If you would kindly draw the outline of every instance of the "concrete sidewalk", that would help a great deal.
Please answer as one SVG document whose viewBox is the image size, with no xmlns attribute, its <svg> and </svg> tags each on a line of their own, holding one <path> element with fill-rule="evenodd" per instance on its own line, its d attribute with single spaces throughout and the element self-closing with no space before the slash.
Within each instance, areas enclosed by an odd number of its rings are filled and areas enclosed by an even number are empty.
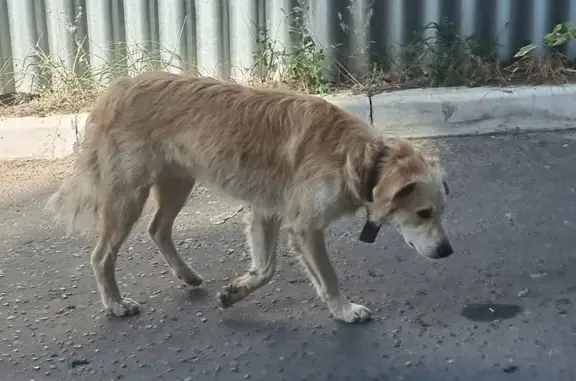
<svg viewBox="0 0 576 381">
<path fill-rule="evenodd" d="M 56 159 L 64 157 L 74 152 L 74 146 L 83 132 L 85 121 L 88 114 L 58 115 L 44 117 L 29 117 L 0 119 L 0 160 L 5 159 Z"/>
<path fill-rule="evenodd" d="M 551 129 L 550 120 L 555 120 L 554 129 L 570 129 L 576 127 L 576 85 L 559 86 L 531 86 L 496 88 L 439 88 L 408 90 L 372 95 L 332 95 L 324 98 L 369 122 L 370 121 L 386 135 L 409 138 L 447 136 L 479 135 L 515 131 L 546 131 Z M 86 114 L 60 115 L 41 118 L 33 117 L 0 119 L 0 159 L 38 158 L 45 159 L 57 159 L 71 154 L 78 137 L 83 131 Z"/>
</svg>

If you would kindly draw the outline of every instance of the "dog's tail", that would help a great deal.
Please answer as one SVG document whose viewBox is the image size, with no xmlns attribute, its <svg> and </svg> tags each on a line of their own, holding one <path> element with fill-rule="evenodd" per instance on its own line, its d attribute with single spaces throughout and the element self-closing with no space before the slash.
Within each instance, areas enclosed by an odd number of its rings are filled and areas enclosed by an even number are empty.
<svg viewBox="0 0 576 381">
<path fill-rule="evenodd" d="M 67 236 L 71 235 L 74 230 L 79 230 L 85 232 L 92 229 L 98 220 L 102 199 L 106 194 L 103 182 L 103 170 L 107 163 L 101 160 L 110 160 L 109 153 L 109 132 L 119 114 L 124 106 L 123 102 L 132 80 L 127 77 L 120 77 L 114 81 L 100 97 L 94 106 L 86 122 L 81 148 L 76 160 L 73 174 L 64 180 L 58 190 L 49 199 L 46 205 L 46 209 L 52 212 L 58 222 L 65 223 Z"/>
<path fill-rule="evenodd" d="M 96 126 L 87 124 L 81 150 L 76 160 L 73 174 L 64 180 L 59 188 L 49 199 L 45 208 L 54 213 L 56 221 L 66 224 L 66 231 L 67 237 L 82 224 L 82 231 L 86 231 L 93 227 L 98 215 L 98 198 L 100 183 L 100 166 L 98 162 L 98 154 L 94 130 Z"/>
</svg>

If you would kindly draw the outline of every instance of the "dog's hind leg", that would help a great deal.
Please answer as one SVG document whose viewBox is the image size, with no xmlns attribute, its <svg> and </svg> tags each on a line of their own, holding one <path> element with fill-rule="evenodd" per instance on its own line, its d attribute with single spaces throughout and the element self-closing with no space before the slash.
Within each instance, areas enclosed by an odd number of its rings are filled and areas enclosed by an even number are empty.
<svg viewBox="0 0 576 381">
<path fill-rule="evenodd" d="M 275 216 L 267 214 L 257 209 L 252 209 L 247 226 L 247 235 L 252 263 L 250 269 L 246 274 L 235 279 L 231 284 L 227 286 L 217 295 L 218 303 L 222 308 L 226 308 L 243 299 L 256 290 L 269 282 L 272 278 L 275 272 L 276 266 L 276 253 L 278 236 L 280 228 L 280 220 Z"/>
<path fill-rule="evenodd" d="M 140 216 L 149 193 L 149 188 L 143 188 L 126 196 L 120 192 L 113 194 L 112 192 L 107 198 L 108 202 L 102 207 L 100 222 L 100 238 L 91 256 L 91 264 L 96 280 L 99 293 L 107 313 L 117 316 L 125 316 L 137 314 L 139 310 L 138 303 L 128 298 L 123 298 L 119 290 L 115 275 L 117 255 L 122 244 L 130 233 L 132 228 Z"/>
<path fill-rule="evenodd" d="M 336 319 L 342 321 L 349 323 L 367 321 L 370 317 L 370 311 L 364 306 L 350 302 L 340 289 L 338 278 L 329 258 L 325 243 L 324 231 L 319 229 L 305 228 L 306 229 L 291 230 L 289 234 L 290 242 L 294 251 L 300 256 L 303 264 L 320 298 L 327 303 L 329 310 Z"/>
<path fill-rule="evenodd" d="M 169 176 L 161 176 L 154 187 L 153 191 L 159 204 L 152 220 L 148 226 L 148 234 L 159 250 L 161 255 L 172 270 L 174 275 L 188 284 L 194 286 L 198 286 L 203 283 L 203 278 L 199 275 L 197 271 L 187 264 L 177 251 L 172 238 L 172 232 L 174 221 L 180 211 L 185 204 L 190 193 L 194 186 L 194 180 L 190 179 L 177 178 Z"/>
</svg>

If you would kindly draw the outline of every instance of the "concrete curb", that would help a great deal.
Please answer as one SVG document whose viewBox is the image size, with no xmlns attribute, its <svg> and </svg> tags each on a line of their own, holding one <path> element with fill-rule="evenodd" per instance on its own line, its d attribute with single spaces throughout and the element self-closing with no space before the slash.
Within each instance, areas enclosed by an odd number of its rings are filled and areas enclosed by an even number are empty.
<svg viewBox="0 0 576 381">
<path fill-rule="evenodd" d="M 11 118 L 0 120 L 0 159 L 6 160 L 17 159 L 47 159 L 51 160 L 65 157 L 74 152 L 75 144 L 83 132 L 87 114 L 75 114 L 71 115 L 57 115 L 45 117 L 33 117 Z"/>
<path fill-rule="evenodd" d="M 402 91 L 391 93 L 379 94 L 372 97 L 373 122 L 376 127 L 388 135 L 414 138 L 423 137 L 454 136 L 487 134 L 517 131 L 543 131 L 553 129 L 568 129 L 576 127 L 576 84 L 563 86 L 530 86 L 499 88 L 444 88 Z"/>
<path fill-rule="evenodd" d="M 416 138 L 491 134 L 518 131 L 541 131 L 576 128 L 576 85 L 560 86 L 529 86 L 498 88 L 441 88 L 408 90 L 372 95 L 332 95 L 324 97 L 327 101 L 334 103 L 366 121 L 371 121 L 378 130 L 390 137 Z M 0 159 L 58 159 L 73 153 L 76 141 L 82 133 L 87 114 L 60 115 L 41 118 L 37 117 L 13 118 L 0 120 Z"/>
</svg>

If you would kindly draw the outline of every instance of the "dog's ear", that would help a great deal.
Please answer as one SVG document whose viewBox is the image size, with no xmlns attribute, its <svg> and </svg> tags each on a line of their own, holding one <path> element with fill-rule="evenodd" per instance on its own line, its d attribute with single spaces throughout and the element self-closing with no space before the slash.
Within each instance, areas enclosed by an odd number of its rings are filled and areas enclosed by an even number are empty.
<svg viewBox="0 0 576 381">
<path fill-rule="evenodd" d="M 394 192 L 392 199 L 393 201 L 397 201 L 406 197 L 410 195 L 415 189 L 417 185 L 417 181 L 410 181 L 404 185 L 399 187 L 399 189 Z"/>
<path fill-rule="evenodd" d="M 386 205 L 386 208 L 392 208 L 399 202 L 412 195 L 419 185 L 419 180 L 414 176 L 404 176 L 398 177 L 394 176 L 390 176 L 387 181 L 380 182 L 379 186 L 375 190 L 375 197 L 380 200 L 382 206 Z"/>
<path fill-rule="evenodd" d="M 398 201 L 410 195 L 416 188 L 419 181 L 418 176 L 413 172 L 400 166 L 391 168 L 387 171 L 383 172 L 378 184 L 374 191 L 374 197 L 384 203 L 389 203 L 393 204 Z"/>
</svg>

